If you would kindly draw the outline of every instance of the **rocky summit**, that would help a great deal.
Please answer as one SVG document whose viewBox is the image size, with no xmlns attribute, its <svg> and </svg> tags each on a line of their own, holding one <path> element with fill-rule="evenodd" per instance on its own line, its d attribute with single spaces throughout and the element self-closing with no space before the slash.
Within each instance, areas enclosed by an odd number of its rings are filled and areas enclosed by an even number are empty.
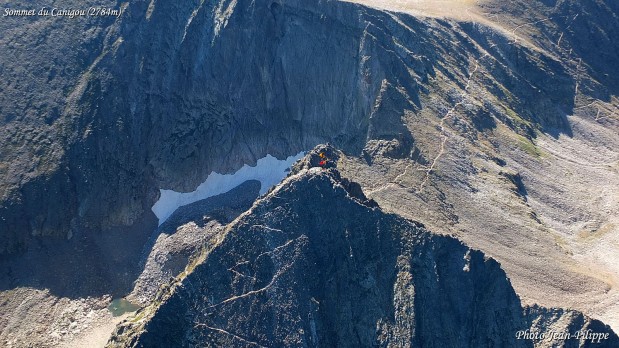
<svg viewBox="0 0 619 348">
<path fill-rule="evenodd" d="M 141 310 L 134 319 L 121 324 L 109 342 L 107 347 L 152 347 L 156 346 L 217 347 L 533 347 L 534 340 L 523 339 L 526 332 L 537 332 L 539 336 L 553 334 L 555 322 L 566 321 L 565 331 L 575 335 L 577 331 L 592 329 L 610 337 L 598 345 L 584 339 L 581 346 L 600 346 L 613 347 L 619 344 L 619 338 L 608 326 L 579 314 L 553 309 L 524 309 L 507 276 L 496 261 L 450 237 L 433 234 L 420 224 L 383 211 L 364 196 L 358 185 L 343 178 L 337 169 L 312 166 L 319 153 L 334 154 L 332 149 L 322 147 L 313 152 L 301 162 L 290 176 L 227 227 L 190 267 L 168 287 L 160 292 L 151 306 Z"/>
<path fill-rule="evenodd" d="M 134 0 L 56 0 L 53 5 L 17 0 L 2 5 L 0 19 L 0 347 L 73 347 L 182 345 L 191 346 L 407 346 L 464 347 L 497 346 L 570 347 L 613 345 L 619 326 L 619 25 L 619 3 L 614 0 Z"/>
</svg>

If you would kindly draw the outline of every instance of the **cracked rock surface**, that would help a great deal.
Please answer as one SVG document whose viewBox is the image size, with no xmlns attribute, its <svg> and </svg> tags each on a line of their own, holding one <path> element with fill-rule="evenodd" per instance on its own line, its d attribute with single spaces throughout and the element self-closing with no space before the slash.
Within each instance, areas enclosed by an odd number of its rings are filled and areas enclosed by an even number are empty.
<svg viewBox="0 0 619 348">
<path fill-rule="evenodd" d="M 153 346 L 214 347 L 320 347 L 399 347 L 412 346 L 435 347 L 534 347 L 533 340 L 516 340 L 516 332 L 529 329 L 535 320 L 537 330 L 544 332 L 561 317 L 580 315 L 579 319 L 567 318 L 569 331 L 591 328 L 609 333 L 610 338 L 603 343 L 608 347 L 618 344 L 619 339 L 608 326 L 577 313 L 554 311 L 539 309 L 526 312 L 500 265 L 494 260 L 450 237 L 435 235 L 419 224 L 384 212 L 366 199 L 363 193 L 348 190 L 351 184 L 342 178 L 336 168 L 300 168 L 223 231 L 207 249 L 188 275 L 177 278 L 170 286 L 159 293 L 153 305 L 138 312 L 135 320 L 129 320 L 118 326 L 107 347 L 149 347 Z M 308 163 L 322 150 L 318 149 L 304 160 Z"/>
</svg>

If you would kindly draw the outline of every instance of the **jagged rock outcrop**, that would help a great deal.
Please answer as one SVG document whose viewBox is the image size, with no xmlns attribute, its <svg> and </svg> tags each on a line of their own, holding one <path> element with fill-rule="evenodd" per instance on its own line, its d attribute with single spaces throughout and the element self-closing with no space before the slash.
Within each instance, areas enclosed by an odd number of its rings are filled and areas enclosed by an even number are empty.
<svg viewBox="0 0 619 348">
<path fill-rule="evenodd" d="M 305 167 L 319 153 L 330 149 L 320 148 L 301 161 L 294 173 L 228 227 L 206 250 L 200 261 L 159 294 L 154 304 L 120 326 L 109 342 L 108 347 L 198 346 L 203 347 L 372 347 L 533 347 L 533 340 L 516 338 L 516 332 L 529 330 L 535 311 L 526 316 L 518 298 L 504 272 L 496 261 L 450 237 L 434 235 L 419 224 L 384 212 L 366 199 L 362 192 L 349 192 L 350 183 L 342 179 L 336 168 Z M 607 327 L 594 320 L 597 332 L 608 332 L 611 337 L 603 343 L 608 346 L 619 343 L 619 338 Z M 552 326 L 537 321 L 536 328 L 543 332 Z M 570 330 L 582 327 L 582 321 L 573 321 Z"/>
</svg>

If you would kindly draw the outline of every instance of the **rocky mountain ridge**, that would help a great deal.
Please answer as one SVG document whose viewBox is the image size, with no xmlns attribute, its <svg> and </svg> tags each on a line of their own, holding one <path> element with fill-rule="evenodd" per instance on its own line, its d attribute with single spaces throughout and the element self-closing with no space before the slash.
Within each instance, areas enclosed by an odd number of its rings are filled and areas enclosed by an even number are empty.
<svg viewBox="0 0 619 348">
<path fill-rule="evenodd" d="M 432 234 L 421 225 L 384 212 L 364 196 L 358 185 L 342 178 L 336 168 L 322 168 L 313 164 L 320 152 L 334 154 L 334 149 L 321 147 L 305 158 L 287 179 L 226 228 L 206 249 L 200 259 L 183 272 L 170 286 L 159 293 L 153 304 L 119 326 L 108 347 L 196 346 L 207 347 L 233 346 L 238 347 L 298 346 L 385 347 L 421 346 L 426 347 L 551 347 L 563 341 L 554 338 L 538 342 L 523 335 L 528 330 L 544 334 L 592 329 L 610 337 L 595 343 L 585 340 L 565 340 L 565 346 L 613 346 L 619 344 L 619 337 L 606 325 L 576 313 L 538 308 L 525 311 L 499 264 L 453 238 Z"/>
</svg>

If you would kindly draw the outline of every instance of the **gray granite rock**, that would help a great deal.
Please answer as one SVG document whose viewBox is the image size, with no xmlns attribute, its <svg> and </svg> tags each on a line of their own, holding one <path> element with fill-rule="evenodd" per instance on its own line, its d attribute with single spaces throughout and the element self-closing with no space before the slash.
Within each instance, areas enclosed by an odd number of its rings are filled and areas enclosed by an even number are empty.
<svg viewBox="0 0 619 348">
<path fill-rule="evenodd" d="M 517 339 L 517 333 L 530 330 L 533 322 L 540 333 L 553 327 L 542 320 L 554 321 L 568 312 L 536 308 L 525 312 L 507 277 L 497 262 L 451 238 L 432 234 L 420 224 L 384 212 L 364 198 L 363 193 L 349 191 L 350 184 L 342 179 L 337 169 L 314 167 L 300 168 L 223 232 L 186 275 L 181 276 L 160 292 L 152 305 L 138 313 L 139 321 L 129 320 L 119 326 L 109 342 L 108 347 L 149 347 L 166 346 L 201 347 L 534 347 L 534 339 Z M 570 330 L 593 328 L 598 332 L 607 332 L 611 338 L 603 342 L 608 347 L 618 344 L 619 339 L 609 327 L 576 313 L 581 320 L 571 320 Z M 304 160 L 308 163 L 321 152 L 334 152 L 329 147 L 319 147 Z M 578 339 L 569 342 L 579 346 Z"/>
</svg>

